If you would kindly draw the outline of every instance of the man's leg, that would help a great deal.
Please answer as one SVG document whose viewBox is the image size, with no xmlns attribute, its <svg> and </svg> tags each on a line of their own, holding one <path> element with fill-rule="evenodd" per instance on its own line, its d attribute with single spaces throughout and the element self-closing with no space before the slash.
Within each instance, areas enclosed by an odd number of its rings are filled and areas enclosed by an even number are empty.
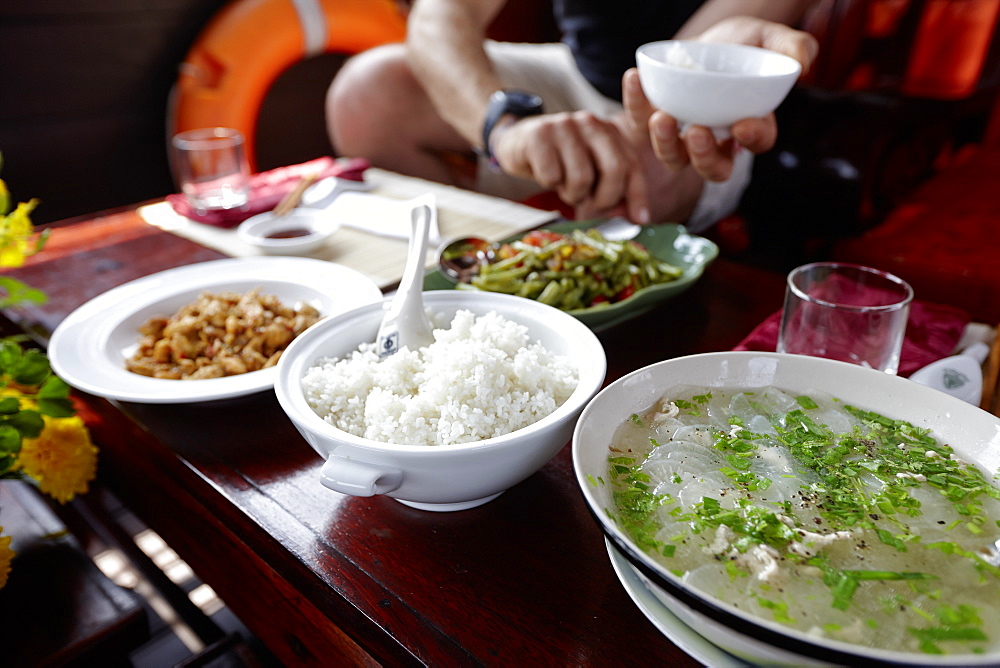
<svg viewBox="0 0 1000 668">
<path fill-rule="evenodd" d="M 338 155 L 366 157 L 374 166 L 435 181 L 465 187 L 474 186 L 474 169 L 462 169 L 462 158 L 466 158 L 468 166 L 474 167 L 474 158 L 468 143 L 440 118 L 407 63 L 405 47 L 399 43 L 365 51 L 347 60 L 334 79 L 326 97 L 326 119 L 331 141 Z"/>
</svg>

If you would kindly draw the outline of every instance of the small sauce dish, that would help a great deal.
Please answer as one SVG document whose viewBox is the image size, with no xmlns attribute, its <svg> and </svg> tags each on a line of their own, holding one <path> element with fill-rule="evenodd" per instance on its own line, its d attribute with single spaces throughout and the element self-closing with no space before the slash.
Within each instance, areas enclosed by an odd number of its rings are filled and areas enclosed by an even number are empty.
<svg viewBox="0 0 1000 668">
<path fill-rule="evenodd" d="M 265 212 L 249 218 L 237 227 L 237 234 L 241 241 L 259 249 L 270 255 L 299 255 L 306 254 L 321 247 L 331 235 L 339 229 L 339 224 L 321 211 L 304 208 L 298 208 L 283 216 L 277 216 L 272 212 Z"/>
</svg>

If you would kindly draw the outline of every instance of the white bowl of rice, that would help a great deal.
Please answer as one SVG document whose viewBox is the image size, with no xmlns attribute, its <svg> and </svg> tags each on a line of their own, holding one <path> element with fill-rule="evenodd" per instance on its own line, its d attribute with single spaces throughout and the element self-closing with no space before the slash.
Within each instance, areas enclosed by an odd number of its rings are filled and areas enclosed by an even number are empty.
<svg viewBox="0 0 1000 668">
<path fill-rule="evenodd" d="M 405 349 L 380 361 L 373 345 L 388 300 L 320 321 L 291 343 L 278 363 L 275 389 L 280 405 L 309 444 L 325 459 L 319 482 L 335 491 L 356 496 L 386 495 L 414 508 L 438 511 L 462 510 L 484 504 L 537 471 L 568 443 L 578 415 L 603 384 L 607 361 L 602 345 L 590 329 L 572 316 L 533 300 L 501 294 L 454 291 L 424 292 L 424 304 L 435 330 L 435 343 L 416 351 Z"/>
</svg>

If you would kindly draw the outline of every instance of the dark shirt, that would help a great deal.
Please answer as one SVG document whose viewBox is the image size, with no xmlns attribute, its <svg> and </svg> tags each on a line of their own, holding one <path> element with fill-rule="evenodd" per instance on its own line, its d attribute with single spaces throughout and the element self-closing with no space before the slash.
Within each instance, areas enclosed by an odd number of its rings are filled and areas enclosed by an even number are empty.
<svg viewBox="0 0 1000 668">
<path fill-rule="evenodd" d="M 670 39 L 705 0 L 552 0 L 557 25 L 562 35 L 562 41 L 570 47 L 580 70 L 587 80 L 606 96 L 621 101 L 621 77 L 627 69 L 635 65 L 635 50 L 647 42 Z"/>
</svg>

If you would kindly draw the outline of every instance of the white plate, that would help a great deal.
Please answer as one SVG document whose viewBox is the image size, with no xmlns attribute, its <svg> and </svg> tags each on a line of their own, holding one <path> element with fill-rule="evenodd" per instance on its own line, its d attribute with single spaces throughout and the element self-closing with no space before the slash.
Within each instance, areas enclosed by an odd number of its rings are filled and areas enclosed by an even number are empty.
<svg viewBox="0 0 1000 668">
<path fill-rule="evenodd" d="M 82 305 L 61 322 L 51 337 L 48 352 L 54 372 L 72 386 L 88 393 L 112 399 L 142 403 L 190 403 L 230 398 L 259 392 L 273 387 L 276 369 L 270 368 L 239 375 L 205 380 L 174 380 L 150 378 L 127 371 L 124 362 L 137 350 L 140 326 L 153 316 L 169 316 L 204 292 L 234 291 L 242 293 L 258 287 L 263 294 L 275 295 L 284 305 L 309 304 L 326 317 L 382 300 L 382 293 L 374 282 L 363 274 L 344 266 L 316 259 L 289 257 L 227 258 L 168 270 L 132 281 L 110 290 Z"/>
<path fill-rule="evenodd" d="M 1000 470 L 1000 418 L 958 399 L 907 379 L 843 362 L 800 355 L 742 351 L 727 351 L 672 358 L 638 369 L 607 386 L 589 403 L 576 424 L 571 448 L 577 481 L 594 518 L 622 554 L 647 578 L 648 588 L 682 622 L 719 647 L 746 660 L 772 666 L 778 663 L 800 667 L 808 662 L 818 664 L 935 666 L 1000 666 L 1000 652 L 994 649 L 981 654 L 926 654 L 873 648 L 817 636 L 753 614 L 702 593 L 690 586 L 635 545 L 606 509 L 614 507 L 611 485 L 594 484 L 590 481 L 607 474 L 607 449 L 619 425 L 633 413 L 643 413 L 670 389 L 682 385 L 713 388 L 756 388 L 775 386 L 796 393 L 824 392 L 897 419 L 905 419 L 949 444 L 963 461 L 976 463 L 984 473 Z"/>
<path fill-rule="evenodd" d="M 635 604 L 651 623 L 676 646 L 704 665 L 716 668 L 742 668 L 751 665 L 732 655 L 717 646 L 685 624 L 664 605 L 645 585 L 633 566 L 620 553 L 609 540 L 605 539 L 606 545 L 613 568 L 626 591 Z"/>
</svg>

